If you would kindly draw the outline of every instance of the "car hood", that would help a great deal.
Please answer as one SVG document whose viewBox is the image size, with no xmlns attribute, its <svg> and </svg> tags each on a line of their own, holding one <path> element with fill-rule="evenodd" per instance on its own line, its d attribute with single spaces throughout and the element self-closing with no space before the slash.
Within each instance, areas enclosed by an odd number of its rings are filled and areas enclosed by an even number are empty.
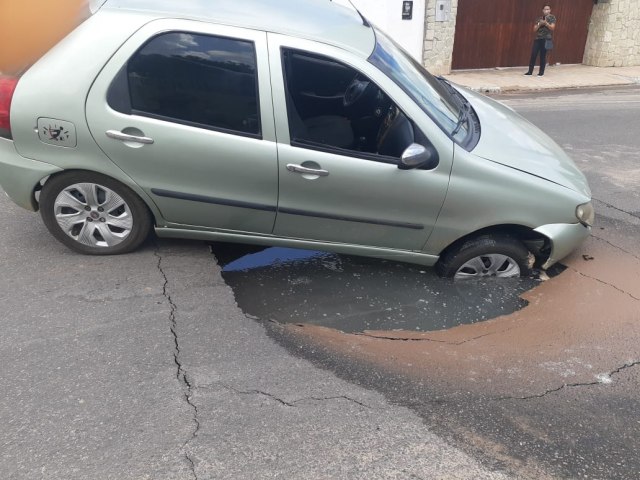
<svg viewBox="0 0 640 480">
<path fill-rule="evenodd" d="M 481 126 L 481 135 L 478 144 L 472 151 L 474 155 L 548 180 L 590 197 L 591 193 L 586 178 L 573 161 L 556 142 L 534 125 L 508 107 L 485 96 L 462 87 L 456 86 L 469 101 L 478 115 Z"/>
</svg>

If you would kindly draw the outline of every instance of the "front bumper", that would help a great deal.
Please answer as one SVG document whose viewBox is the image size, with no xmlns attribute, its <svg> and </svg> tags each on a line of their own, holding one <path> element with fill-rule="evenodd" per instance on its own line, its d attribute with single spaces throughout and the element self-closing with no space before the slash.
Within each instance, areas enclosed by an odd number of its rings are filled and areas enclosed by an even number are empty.
<svg viewBox="0 0 640 480">
<path fill-rule="evenodd" d="M 38 207 L 34 197 L 34 189 L 44 177 L 63 170 L 53 165 L 26 158 L 18 154 L 13 141 L 0 138 L 0 185 L 13 202 L 22 207 L 28 210 L 37 211 Z"/>
<path fill-rule="evenodd" d="M 578 247 L 590 236 L 591 228 L 578 223 L 575 224 L 552 224 L 544 225 L 535 229 L 535 231 L 545 236 L 550 240 L 551 252 L 548 259 L 541 267 L 546 269 L 565 257 Z"/>
</svg>

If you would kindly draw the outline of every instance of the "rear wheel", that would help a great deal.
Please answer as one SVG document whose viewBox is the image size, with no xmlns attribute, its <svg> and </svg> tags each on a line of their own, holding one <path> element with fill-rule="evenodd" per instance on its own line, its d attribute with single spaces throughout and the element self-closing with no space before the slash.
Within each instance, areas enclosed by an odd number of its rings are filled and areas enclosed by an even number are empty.
<svg viewBox="0 0 640 480">
<path fill-rule="evenodd" d="M 71 249 L 84 254 L 103 255 L 126 253 L 136 249 L 148 236 L 151 226 L 151 216 L 146 205 L 134 192 L 124 185 L 104 175 L 88 172 L 70 172 L 55 176 L 44 184 L 40 197 L 40 212 L 46 226 L 57 239 Z"/>
<path fill-rule="evenodd" d="M 488 235 L 470 239 L 442 255 L 436 266 L 437 273 L 442 276 L 457 279 L 492 277 L 506 278 L 524 276 L 530 273 L 529 251 L 521 242 L 514 238 L 502 235 Z"/>
</svg>

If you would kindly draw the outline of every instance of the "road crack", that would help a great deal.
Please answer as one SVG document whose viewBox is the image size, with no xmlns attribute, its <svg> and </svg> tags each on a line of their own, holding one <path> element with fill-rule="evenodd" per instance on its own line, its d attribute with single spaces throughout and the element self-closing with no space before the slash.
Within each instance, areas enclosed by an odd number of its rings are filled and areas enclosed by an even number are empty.
<svg viewBox="0 0 640 480">
<path fill-rule="evenodd" d="M 512 330 L 515 327 L 510 327 L 505 329 L 494 332 L 490 332 L 456 342 L 452 341 L 432 339 L 433 338 L 407 338 L 387 336 L 381 336 L 370 334 L 359 332 L 361 333 L 353 333 L 353 335 L 362 336 L 377 339 L 394 341 L 417 342 L 428 342 L 439 343 L 448 345 L 457 346 L 485 337 L 502 333 Z"/>
<path fill-rule="evenodd" d="M 287 407 L 296 407 L 298 403 L 313 401 L 319 401 L 346 400 L 368 409 L 373 408 L 346 395 L 342 395 L 323 397 L 306 397 L 290 401 L 286 401 L 270 393 L 260 390 L 255 389 L 247 390 L 240 390 L 228 385 L 219 382 L 220 386 L 238 395 L 260 395 L 271 399 L 278 403 Z"/>
<path fill-rule="evenodd" d="M 596 198 L 592 198 L 592 200 L 599 202 L 608 207 L 635 218 L 640 219 L 640 215 L 625 210 L 608 203 L 602 200 Z"/>
<path fill-rule="evenodd" d="M 618 287 L 617 286 L 600 279 L 586 274 L 573 267 L 567 267 L 569 268 L 583 277 L 591 279 L 610 287 L 624 294 L 637 301 L 640 301 L 640 299 L 629 292 Z"/>
<path fill-rule="evenodd" d="M 298 403 L 310 401 L 325 401 L 338 400 L 343 399 L 361 406 L 368 409 L 372 409 L 372 407 L 350 397 L 343 395 L 338 396 L 322 397 L 307 397 L 300 399 L 296 400 L 292 402 L 294 405 Z"/>
<path fill-rule="evenodd" d="M 600 241 L 604 242 L 617 249 L 637 259 L 638 260 L 640 260 L 640 257 L 629 251 L 617 245 L 606 239 L 593 234 L 591 236 L 596 239 Z"/>
<path fill-rule="evenodd" d="M 267 392 L 255 389 L 243 391 L 222 383 L 218 384 L 226 389 L 235 393 L 239 395 L 260 395 L 265 396 L 285 406 L 290 407 L 294 407 L 294 404 L 286 401 L 275 396 Z"/>
<path fill-rule="evenodd" d="M 409 338 L 386 336 L 382 336 L 370 334 L 359 332 L 355 332 L 351 335 L 366 337 L 375 339 L 380 340 L 399 341 L 404 342 L 429 342 L 447 344 L 452 344 L 452 342 L 442 340 L 438 340 L 429 338 Z"/>
<path fill-rule="evenodd" d="M 612 377 L 624 370 L 640 365 L 640 361 L 631 361 L 609 372 L 598 375 L 596 380 L 591 382 L 565 383 L 558 387 L 544 391 L 543 393 L 517 397 L 518 396 L 505 396 L 496 398 L 496 400 L 526 400 L 544 397 L 548 395 L 562 390 L 568 388 L 602 385 L 606 385 L 612 383 Z"/>
<path fill-rule="evenodd" d="M 185 449 L 184 456 L 190 466 L 192 474 L 196 480 L 198 479 L 195 468 L 195 463 L 186 448 L 191 441 L 196 438 L 200 428 L 200 423 L 198 417 L 198 409 L 192 398 L 193 388 L 186 371 L 181 362 L 180 357 L 180 346 L 177 328 L 177 307 L 169 293 L 169 280 L 162 266 L 162 257 L 159 252 L 157 245 L 154 255 L 157 259 L 157 268 L 163 279 L 162 294 L 169 304 L 170 308 L 169 320 L 170 328 L 174 346 L 173 357 L 176 368 L 176 378 L 180 385 L 185 401 L 193 413 L 193 417 L 194 429 L 191 435 L 183 444 L 182 448 Z"/>
</svg>

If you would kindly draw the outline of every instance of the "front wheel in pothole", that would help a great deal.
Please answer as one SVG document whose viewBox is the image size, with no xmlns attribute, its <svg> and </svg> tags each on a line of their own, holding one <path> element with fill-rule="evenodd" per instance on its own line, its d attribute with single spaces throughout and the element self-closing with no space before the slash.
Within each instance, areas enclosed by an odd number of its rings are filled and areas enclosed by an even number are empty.
<svg viewBox="0 0 640 480">
<path fill-rule="evenodd" d="M 149 210 L 142 200 L 126 186 L 106 176 L 89 172 L 70 172 L 55 176 L 44 184 L 40 197 L 40 211 L 44 222 L 50 232 L 60 241 L 71 249 L 84 254 L 105 255 L 125 253 L 134 250 L 146 239 L 151 227 L 151 218 Z"/>
<path fill-rule="evenodd" d="M 439 275 L 456 279 L 490 277 L 506 278 L 524 276 L 530 273 L 529 251 L 521 242 L 514 238 L 507 236 L 491 236 L 487 235 L 471 239 L 443 254 L 435 267 Z"/>
</svg>

